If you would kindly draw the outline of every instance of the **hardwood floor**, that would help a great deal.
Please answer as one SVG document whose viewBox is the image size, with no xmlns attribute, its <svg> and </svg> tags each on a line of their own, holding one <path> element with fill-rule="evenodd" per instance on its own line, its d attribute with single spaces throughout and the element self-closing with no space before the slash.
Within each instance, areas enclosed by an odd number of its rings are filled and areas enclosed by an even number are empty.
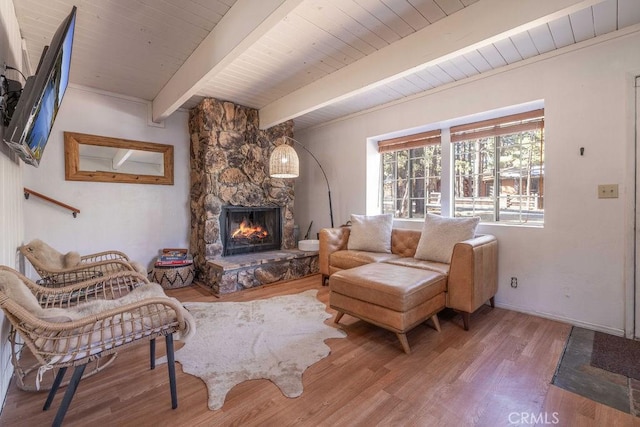
<svg viewBox="0 0 640 427">
<path fill-rule="evenodd" d="M 231 390 L 222 409 L 210 412 L 207 407 L 207 390 L 200 379 L 184 373 L 177 366 L 178 408 L 171 410 L 167 371 L 163 364 L 151 372 L 148 365 L 148 346 L 143 346 L 120 354 L 113 365 L 102 372 L 81 382 L 65 419 L 65 426 L 254 426 L 316 425 L 327 426 L 501 426 L 511 425 L 622 426 L 640 427 L 640 419 L 549 385 L 570 329 L 569 325 L 507 310 L 485 306 L 471 316 L 471 330 L 463 331 L 461 316 L 443 315 L 440 320 L 442 332 L 438 333 L 431 326 L 421 325 L 407 334 L 413 353 L 406 356 L 394 334 L 345 315 L 340 322 L 349 336 L 345 339 L 330 339 L 331 355 L 307 369 L 303 378 L 305 391 L 301 397 L 293 399 L 285 398 L 276 386 L 267 380 L 245 382 Z M 47 393 L 23 392 L 12 383 L 0 420 L 1 426 L 24 426 L 51 425 L 63 393 L 58 393 L 50 411 L 41 411 Z M 328 288 L 321 286 L 321 277 L 316 276 L 218 298 L 197 285 L 167 292 L 183 301 L 243 301 L 316 289 L 320 300 L 328 304 Z M 164 342 L 158 341 L 157 355 L 164 353 Z"/>
</svg>

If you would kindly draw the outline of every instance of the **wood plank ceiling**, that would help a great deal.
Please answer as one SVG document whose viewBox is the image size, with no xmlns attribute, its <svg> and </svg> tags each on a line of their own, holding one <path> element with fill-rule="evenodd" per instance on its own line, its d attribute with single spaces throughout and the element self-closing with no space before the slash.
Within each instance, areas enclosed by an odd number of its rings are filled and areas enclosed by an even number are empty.
<svg viewBox="0 0 640 427">
<path fill-rule="evenodd" d="M 41 51 L 74 3 L 79 7 L 72 62 L 71 83 L 152 101 L 154 119 L 162 120 L 178 108 L 191 108 L 205 97 L 213 97 L 260 109 L 262 127 L 266 127 L 293 118 L 297 129 L 306 128 L 418 94 L 628 27 L 636 30 L 640 21 L 640 0 L 417 0 L 23 0 L 13 0 L 30 64 L 37 65 Z M 26 74 L 32 72 L 27 64 L 22 64 Z"/>
</svg>

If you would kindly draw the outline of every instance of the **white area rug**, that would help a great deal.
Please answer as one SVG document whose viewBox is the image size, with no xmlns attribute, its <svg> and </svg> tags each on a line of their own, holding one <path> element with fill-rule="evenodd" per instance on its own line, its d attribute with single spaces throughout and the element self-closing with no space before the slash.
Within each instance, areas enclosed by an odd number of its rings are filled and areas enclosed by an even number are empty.
<svg viewBox="0 0 640 427">
<path fill-rule="evenodd" d="M 326 306 L 316 299 L 317 290 L 309 290 L 299 294 L 282 296 L 248 302 L 188 303 L 183 304 L 196 319 L 196 333 L 175 355 L 176 361 L 180 362 L 184 371 L 200 378 L 206 383 L 209 393 L 208 408 L 214 410 L 222 407 L 227 393 L 236 385 L 247 380 L 268 379 L 278 386 L 284 395 L 291 398 L 300 396 L 303 391 L 302 374 L 310 366 L 330 354 L 330 349 L 323 341 L 329 338 L 344 338 L 346 333 L 323 323 L 331 315 L 325 311 Z M 157 363 L 166 363 L 166 357 L 162 357 Z"/>
</svg>

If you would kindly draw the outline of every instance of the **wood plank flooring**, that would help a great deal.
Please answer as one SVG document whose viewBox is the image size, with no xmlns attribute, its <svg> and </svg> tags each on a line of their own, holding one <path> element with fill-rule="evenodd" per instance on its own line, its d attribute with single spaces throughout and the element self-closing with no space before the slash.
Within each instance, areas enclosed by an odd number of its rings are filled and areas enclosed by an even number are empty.
<svg viewBox="0 0 640 427">
<path fill-rule="evenodd" d="M 298 399 L 285 398 L 276 386 L 267 380 L 256 380 L 243 383 L 231 390 L 222 409 L 210 412 L 207 407 L 207 390 L 201 380 L 176 369 L 179 405 L 176 410 L 171 410 L 167 371 L 163 364 L 151 372 L 148 366 L 148 346 L 143 346 L 120 354 L 113 365 L 102 372 L 81 382 L 65 419 L 65 426 L 358 426 L 504 426 L 511 425 L 618 426 L 640 427 L 640 419 L 549 385 L 570 330 L 569 325 L 516 312 L 485 306 L 471 316 L 471 330 L 463 331 L 461 316 L 445 315 L 441 317 L 441 334 L 428 325 L 420 325 L 407 335 L 413 352 L 406 356 L 394 334 L 345 315 L 340 322 L 349 336 L 345 339 L 327 339 L 331 354 L 308 369 L 303 376 L 304 392 Z M 0 420 L 0 426 L 22 426 L 51 425 L 63 393 L 58 393 L 50 411 L 41 411 L 47 394 L 18 390 L 13 381 Z M 218 298 L 196 285 L 167 292 L 182 301 L 243 301 L 317 289 L 320 301 L 328 303 L 328 288 L 322 287 L 320 275 Z M 158 341 L 157 354 L 164 354 L 164 342 Z"/>
</svg>

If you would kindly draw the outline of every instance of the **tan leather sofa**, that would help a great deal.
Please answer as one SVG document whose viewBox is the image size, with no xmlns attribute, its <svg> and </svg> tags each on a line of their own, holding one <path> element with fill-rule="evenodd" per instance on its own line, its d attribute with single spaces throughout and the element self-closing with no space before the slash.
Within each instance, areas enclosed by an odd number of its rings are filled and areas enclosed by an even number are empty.
<svg viewBox="0 0 640 427">
<path fill-rule="evenodd" d="M 480 235 L 456 244 L 454 248 L 450 264 L 421 260 L 413 258 L 421 235 L 420 230 L 393 229 L 391 239 L 391 253 L 378 253 L 350 250 L 347 247 L 350 231 L 349 227 L 323 229 L 320 231 L 319 264 L 324 281 L 337 271 L 353 268 L 372 263 L 386 263 L 409 268 L 425 269 L 439 273 L 446 277 L 446 306 L 462 314 L 465 330 L 469 329 L 470 314 L 488 301 L 494 306 L 494 297 L 497 291 L 498 243 L 493 235 Z"/>
</svg>

